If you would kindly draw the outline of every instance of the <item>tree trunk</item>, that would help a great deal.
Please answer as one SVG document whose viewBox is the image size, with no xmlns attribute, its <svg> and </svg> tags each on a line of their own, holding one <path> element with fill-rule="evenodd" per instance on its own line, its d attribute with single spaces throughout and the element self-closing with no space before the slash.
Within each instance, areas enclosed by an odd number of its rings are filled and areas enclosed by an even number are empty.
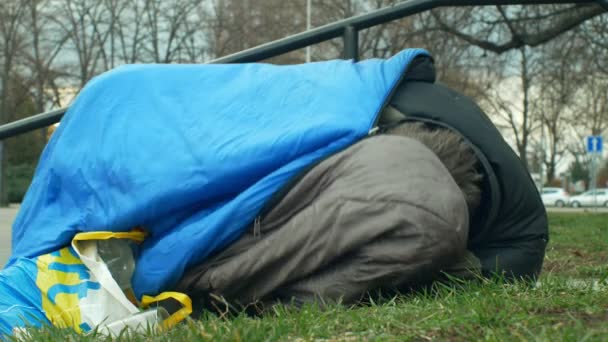
<svg viewBox="0 0 608 342">
<path fill-rule="evenodd" d="M 5 63 L 3 67 L 2 74 L 0 81 L 1 92 L 0 93 L 0 125 L 10 121 L 9 116 L 8 105 L 9 81 L 11 65 L 11 56 L 7 56 L 5 59 Z M 8 206 L 7 177 L 8 157 L 8 152 L 5 144 L 3 144 L 2 154 L 0 162 L 0 207 Z"/>
<path fill-rule="evenodd" d="M 529 101 L 530 77 L 528 67 L 528 61 L 525 47 L 520 48 L 521 58 L 521 77 L 523 97 L 522 110 L 523 120 L 521 145 L 519 149 L 521 159 L 526 170 L 529 170 L 529 165 L 527 153 L 528 141 L 530 131 L 529 127 L 531 119 L 529 116 L 530 114 Z"/>
<path fill-rule="evenodd" d="M 5 146 L 4 141 L 0 141 L 0 207 L 4 207 L 8 205 L 7 191 L 6 187 L 7 181 L 6 171 L 6 167 L 8 163 L 7 155 Z"/>
</svg>

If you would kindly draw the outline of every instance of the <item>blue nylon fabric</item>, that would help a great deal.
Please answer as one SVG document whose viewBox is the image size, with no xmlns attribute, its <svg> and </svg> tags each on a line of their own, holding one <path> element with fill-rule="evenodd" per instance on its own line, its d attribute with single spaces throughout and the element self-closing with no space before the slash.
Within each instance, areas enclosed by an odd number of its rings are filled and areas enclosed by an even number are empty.
<svg viewBox="0 0 608 342">
<path fill-rule="evenodd" d="M 21 256 L 31 257 L 66 246 L 78 231 L 126 231 L 141 225 L 151 234 L 142 246 L 133 279 L 136 295 L 155 294 L 171 288 L 188 268 L 239 237 L 271 196 L 292 177 L 305 167 L 352 144 L 366 135 L 383 103 L 413 57 L 429 54 L 422 49 L 407 49 L 387 60 L 374 59 L 357 62 L 338 60 L 298 65 L 280 66 L 259 63 L 234 65 L 134 65 L 121 67 L 96 77 L 83 89 L 64 117 L 42 155 L 36 173 L 13 226 L 13 254 L 9 264 Z"/>
<path fill-rule="evenodd" d="M 42 311 L 42 299 L 40 291 L 36 285 L 37 270 L 36 261 L 22 258 L 15 260 L 11 266 L 0 271 L 0 340 L 6 340 L 8 336 L 12 335 L 13 328 L 18 327 L 39 327 L 50 323 Z"/>
</svg>

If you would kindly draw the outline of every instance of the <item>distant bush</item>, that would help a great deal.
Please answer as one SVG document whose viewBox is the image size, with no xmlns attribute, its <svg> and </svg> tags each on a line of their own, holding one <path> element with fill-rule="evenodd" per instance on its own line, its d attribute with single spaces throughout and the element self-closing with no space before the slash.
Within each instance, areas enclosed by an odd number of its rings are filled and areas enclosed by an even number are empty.
<svg viewBox="0 0 608 342">
<path fill-rule="evenodd" d="M 547 185 L 547 186 L 554 187 L 563 187 L 562 180 L 558 178 L 557 178 L 550 180 Z"/>
<path fill-rule="evenodd" d="M 21 202 L 27 191 L 31 182 L 35 169 L 35 164 L 23 163 L 24 164 L 9 165 L 6 170 L 7 174 L 7 192 L 8 202 L 17 203 Z"/>
</svg>

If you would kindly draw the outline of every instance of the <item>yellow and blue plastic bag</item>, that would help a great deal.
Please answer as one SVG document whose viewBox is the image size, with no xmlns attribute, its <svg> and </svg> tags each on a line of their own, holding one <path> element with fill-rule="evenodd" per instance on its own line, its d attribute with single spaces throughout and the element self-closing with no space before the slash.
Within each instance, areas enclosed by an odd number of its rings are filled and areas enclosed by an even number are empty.
<svg viewBox="0 0 608 342">
<path fill-rule="evenodd" d="M 97 232 L 76 234 L 70 246 L 32 259 L 22 258 L 12 265 L 0 272 L 0 336 L 10 335 L 25 328 L 52 325 L 62 328 L 70 328 L 79 333 L 85 334 L 96 328 L 100 333 L 112 335 L 121 331 L 112 331 L 109 327 L 117 326 L 125 327 L 129 324 L 111 324 L 123 321 L 140 313 L 142 308 L 170 297 L 181 302 L 184 308 L 170 315 L 159 327 L 167 329 L 191 314 L 191 305 L 188 297 L 178 293 L 164 293 L 156 297 L 145 297 L 141 304 L 122 290 L 97 252 L 96 241 L 108 239 L 126 239 L 138 242 L 143 241 L 143 233 L 135 231 L 126 233 Z M 137 329 L 147 327 L 131 327 Z"/>
</svg>

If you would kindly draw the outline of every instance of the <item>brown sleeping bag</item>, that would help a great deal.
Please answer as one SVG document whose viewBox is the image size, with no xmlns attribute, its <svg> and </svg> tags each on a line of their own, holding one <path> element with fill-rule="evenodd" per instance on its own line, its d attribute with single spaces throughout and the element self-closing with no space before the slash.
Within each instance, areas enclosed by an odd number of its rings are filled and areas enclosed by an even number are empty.
<svg viewBox="0 0 608 342">
<path fill-rule="evenodd" d="M 256 301 L 271 302 L 276 300 L 305 302 L 319 297 L 325 300 L 341 300 L 346 303 L 353 303 L 369 290 L 428 281 L 436 275 L 438 270 L 464 255 L 467 242 L 468 226 L 468 212 L 463 194 L 439 159 L 427 148 L 418 141 L 405 137 L 381 135 L 368 138 L 326 159 L 307 172 L 269 213 L 256 228 L 252 228 L 237 241 L 207 261 L 189 270 L 178 285 L 177 291 L 188 293 L 194 299 L 195 309 L 205 309 L 210 295 L 223 297 L 230 303 L 248 304 Z"/>
</svg>

